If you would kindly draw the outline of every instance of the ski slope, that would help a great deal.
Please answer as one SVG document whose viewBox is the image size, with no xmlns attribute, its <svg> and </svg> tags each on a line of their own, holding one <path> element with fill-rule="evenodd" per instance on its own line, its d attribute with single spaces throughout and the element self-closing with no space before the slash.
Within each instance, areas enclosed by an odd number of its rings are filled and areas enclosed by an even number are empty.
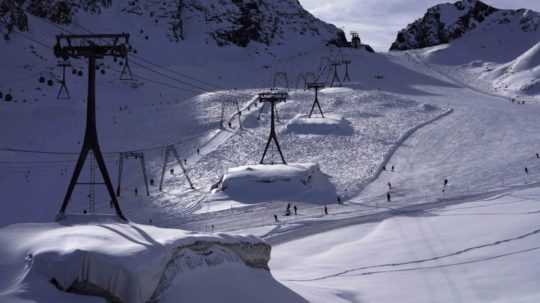
<svg viewBox="0 0 540 303">
<path fill-rule="evenodd" d="M 540 214 L 537 199 L 540 192 L 536 189 L 515 191 L 458 205 L 408 213 L 397 213 L 389 219 L 325 232 L 274 246 L 270 265 L 276 278 L 311 302 L 525 302 L 536 302 L 540 297 L 538 290 L 540 250 L 538 243 L 540 236 L 538 221 Z"/>
<path fill-rule="evenodd" d="M 133 223 L 123 226 L 135 241 L 145 243 L 150 240 L 132 231 L 137 222 L 168 228 L 182 228 L 186 233 L 211 232 L 258 236 L 274 246 L 269 273 L 231 264 L 178 276 L 173 274 L 186 269 L 183 259 L 170 267 L 174 278 L 159 280 L 168 291 L 160 293 L 162 302 L 189 301 L 262 301 L 259 294 L 270 291 L 277 296 L 264 298 L 265 302 L 473 302 L 538 302 L 538 202 L 540 179 L 540 134 L 538 96 L 534 91 L 495 89 L 514 79 L 507 75 L 513 69 L 521 84 L 536 77 L 538 47 L 528 40 L 525 46 L 517 45 L 509 55 L 490 50 L 489 56 L 477 62 L 466 56 L 481 57 L 483 48 L 476 44 L 473 53 L 458 57 L 469 49 L 465 43 L 402 53 L 377 54 L 319 46 L 310 49 L 279 47 L 274 55 L 254 56 L 258 48 L 250 48 L 247 64 L 244 51 L 227 47 L 222 58 L 212 58 L 217 48 L 191 45 L 180 50 L 192 54 L 200 52 L 200 59 L 180 58 L 169 47 L 162 54 L 155 47 L 166 42 L 144 43 L 139 36 L 141 54 L 155 54 L 162 66 L 173 60 L 171 67 L 223 85 L 189 91 L 157 85 L 151 81 L 164 78 L 142 67 L 137 70 L 138 79 L 128 83 L 117 80 L 115 61 L 104 61 L 105 74 L 98 78 L 98 126 L 107 163 L 116 186 L 119 153 L 123 151 L 144 151 L 149 178 L 155 182 L 145 196 L 142 173 L 136 161 L 126 163 L 120 198 L 121 207 Z M 10 71 L 24 70 L 25 56 L 17 56 L 21 49 L 32 49 L 32 62 L 42 70 L 27 70 L 29 79 L 16 79 L 17 94 L 31 97 L 0 103 L 0 186 L 5 207 L 0 214 L 0 236 L 5 248 L 18 241 L 17 234 L 21 229 L 36 232 L 70 228 L 49 223 L 56 215 L 77 156 L 83 132 L 85 81 L 69 75 L 73 97 L 70 102 L 54 100 L 56 90 L 36 81 L 39 74 L 54 78 L 52 56 L 44 50 L 37 51 L 20 37 L 4 50 L 14 59 Z M 240 189 L 229 195 L 213 190 L 227 172 L 258 163 L 269 132 L 269 110 L 257 102 L 257 94 L 273 86 L 275 72 L 286 72 L 290 83 L 277 83 L 289 92 L 288 102 L 279 105 L 278 135 L 289 163 L 316 163 L 326 180 L 324 193 L 281 186 L 268 189 L 263 198 L 248 196 Z M 313 92 L 302 90 L 302 77 L 306 72 L 319 73 L 323 81 L 333 76 L 327 65 L 330 59 L 351 58 L 351 82 L 321 91 L 320 103 L 332 122 L 303 121 L 313 102 Z M 166 146 L 175 146 L 196 189 L 191 189 L 176 160 L 167 164 L 163 192 L 158 189 Z M 77 190 L 68 211 L 78 215 L 89 209 L 88 187 Z M 27 248 L 18 251 L 4 250 L 1 255 L 15 256 L 1 265 L 20 271 Z M 12 295 L 25 285 L 11 281 L 14 274 L 1 278 L 0 295 Z M 96 213 L 110 213 L 107 194 L 100 188 L 96 195 Z M 50 24 L 45 23 L 30 34 L 35 38 L 52 39 Z M 118 240 L 117 234 L 89 232 L 84 237 Z M 43 279 L 38 281 L 51 296 L 62 296 Z M 290 203 L 298 207 L 298 215 L 284 216 L 285 206 Z M 11 82 L 8 72 L 0 74 L 3 83 Z M 158 227 L 143 227 L 160 236 Z M 87 165 L 81 179 L 91 178 Z M 134 256 L 130 248 L 117 253 Z M 511 102 L 513 98 L 527 100 L 526 104 Z M 75 62 L 76 68 L 84 70 L 84 62 Z M 39 242 L 30 248 L 38 250 L 45 245 Z M 93 16 L 78 20 L 90 24 Z M 505 69 L 502 77 L 492 71 Z M 146 250 L 136 245 L 139 253 L 144 255 Z M 278 160 L 272 149 L 270 159 Z M 108 244 L 100 242 L 92 250 Z M 171 259 L 159 258 L 161 264 Z"/>
</svg>

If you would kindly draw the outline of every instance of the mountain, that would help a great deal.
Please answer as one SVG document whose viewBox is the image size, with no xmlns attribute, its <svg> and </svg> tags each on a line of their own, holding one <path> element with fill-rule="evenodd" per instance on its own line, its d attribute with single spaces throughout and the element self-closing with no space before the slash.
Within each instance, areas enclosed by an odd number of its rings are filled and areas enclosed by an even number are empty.
<svg viewBox="0 0 540 303">
<path fill-rule="evenodd" d="M 273 1 L 245 0 L 230 0 L 224 1 L 212 0 L 152 1 L 144 1 L 134 0 L 114 3 L 115 7 L 120 5 L 122 14 L 136 16 L 142 20 L 157 24 L 166 24 L 166 34 L 174 41 L 188 40 L 199 35 L 209 36 L 220 46 L 233 44 L 244 48 L 251 43 L 261 43 L 266 45 L 279 44 L 319 37 L 321 41 L 339 46 L 346 46 L 347 42 L 343 31 L 316 18 L 304 9 L 297 0 Z M 84 12 L 96 15 L 105 14 L 110 11 L 113 4 L 113 0 L 25 0 L 21 1 L 3 0 L 0 4 L 0 17 L 4 19 L 0 26 L 4 33 L 4 38 L 8 39 L 14 30 L 29 31 L 28 15 L 46 19 L 57 24 L 68 25 L 72 23 L 78 13 Z"/>
<path fill-rule="evenodd" d="M 533 35 L 538 35 L 540 20 L 540 14 L 534 11 L 522 9 L 516 10 L 504 10 L 493 7 L 481 1 L 475 0 L 464 0 L 453 3 L 448 3 L 437 5 L 429 9 L 423 17 L 410 24 L 404 29 L 399 32 L 395 41 L 389 50 L 406 50 L 424 48 L 448 43 L 462 37 L 468 33 L 481 30 L 499 32 L 503 26 L 508 28 L 517 24 L 516 31 Z"/>
</svg>

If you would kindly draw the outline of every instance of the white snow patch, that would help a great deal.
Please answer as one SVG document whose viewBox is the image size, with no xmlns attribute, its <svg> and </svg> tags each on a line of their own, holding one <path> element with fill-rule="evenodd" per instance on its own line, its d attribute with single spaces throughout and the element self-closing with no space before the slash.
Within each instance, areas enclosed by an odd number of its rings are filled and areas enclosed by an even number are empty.
<svg viewBox="0 0 540 303">
<path fill-rule="evenodd" d="M 322 172 L 318 164 L 312 163 L 293 163 L 286 165 L 281 164 L 275 165 L 254 165 L 237 167 L 229 169 L 224 176 L 221 188 L 222 192 L 232 199 L 238 201 L 245 203 L 253 203 L 283 199 L 291 199 L 300 200 L 308 202 L 318 202 L 333 201 L 336 195 L 335 188 L 330 182 L 327 175 Z"/>
<path fill-rule="evenodd" d="M 302 134 L 314 134 L 325 135 L 329 134 L 342 135 L 351 135 L 354 131 L 350 122 L 341 115 L 331 114 L 325 114 L 324 119 L 318 113 L 311 116 L 311 118 L 307 115 L 299 114 L 287 124 L 287 131 Z"/>
<path fill-rule="evenodd" d="M 228 251 L 229 259 L 234 260 L 242 266 L 249 265 L 257 270 L 265 268 L 269 258 L 270 247 L 254 237 L 198 234 L 181 230 L 160 228 L 132 223 L 126 224 L 117 222 L 111 217 L 82 216 L 68 218 L 60 223 L 26 224 L 17 224 L 0 229 L 0 302 L 19 302 L 17 298 L 23 298 L 43 302 L 91 302 L 103 302 L 97 299 L 90 299 L 58 290 L 81 289 L 90 286 L 99 290 L 103 297 L 116 298 L 122 302 L 139 303 L 147 302 L 153 295 L 170 260 L 178 251 L 187 252 L 188 257 L 187 264 L 199 252 L 209 252 L 211 257 L 206 256 L 199 260 L 215 266 L 227 263 L 216 251 Z M 193 269 L 202 263 L 191 263 Z M 192 298 L 196 299 L 196 294 L 192 294 Z"/>
</svg>

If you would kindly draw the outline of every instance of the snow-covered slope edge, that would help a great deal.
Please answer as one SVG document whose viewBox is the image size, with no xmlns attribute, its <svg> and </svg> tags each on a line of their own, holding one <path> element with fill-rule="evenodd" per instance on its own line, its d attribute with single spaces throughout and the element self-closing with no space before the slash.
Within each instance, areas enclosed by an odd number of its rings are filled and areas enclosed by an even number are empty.
<svg viewBox="0 0 540 303">
<path fill-rule="evenodd" d="M 269 272 L 270 246 L 254 237 L 197 234 L 181 230 L 165 229 L 135 224 L 121 224 L 107 218 L 101 218 L 90 224 L 80 223 L 88 220 L 76 219 L 71 222 L 40 224 L 24 224 L 12 225 L 0 230 L 0 255 L 4 256 L 0 262 L 0 302 L 19 302 L 18 299 L 29 299 L 33 302 L 103 302 L 97 298 L 74 296 L 74 294 L 82 294 L 104 298 L 113 302 L 145 303 L 151 300 L 156 301 L 180 275 L 196 275 L 198 271 L 211 273 L 216 268 L 223 266 L 244 270 L 247 274 L 245 278 L 252 274 L 266 276 L 267 281 L 273 281 Z M 191 295 L 192 300 L 198 298 L 196 293 Z"/>
<path fill-rule="evenodd" d="M 497 89 L 504 90 L 514 93 L 528 95 L 532 96 L 536 95 L 540 95 L 540 42 L 517 58 L 492 70 L 488 69 L 481 76 L 481 78 L 492 82 L 494 87 Z"/>
</svg>

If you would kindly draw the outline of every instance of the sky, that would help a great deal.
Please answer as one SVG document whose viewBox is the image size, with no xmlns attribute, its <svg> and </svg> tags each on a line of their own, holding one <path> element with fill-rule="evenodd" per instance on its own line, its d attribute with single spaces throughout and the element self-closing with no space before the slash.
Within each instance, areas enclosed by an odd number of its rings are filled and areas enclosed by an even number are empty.
<svg viewBox="0 0 540 303">
<path fill-rule="evenodd" d="M 395 39 L 398 31 L 410 23 L 424 15 L 428 8 L 434 5 L 446 2 L 456 2 L 445 0 L 299 0 L 304 7 L 319 18 L 327 22 L 332 23 L 348 32 L 353 31 L 358 31 L 363 42 L 369 44 L 378 51 L 387 51 L 392 43 Z M 540 11 L 540 0 L 485 0 L 484 2 L 498 8 L 527 8 Z"/>
</svg>

